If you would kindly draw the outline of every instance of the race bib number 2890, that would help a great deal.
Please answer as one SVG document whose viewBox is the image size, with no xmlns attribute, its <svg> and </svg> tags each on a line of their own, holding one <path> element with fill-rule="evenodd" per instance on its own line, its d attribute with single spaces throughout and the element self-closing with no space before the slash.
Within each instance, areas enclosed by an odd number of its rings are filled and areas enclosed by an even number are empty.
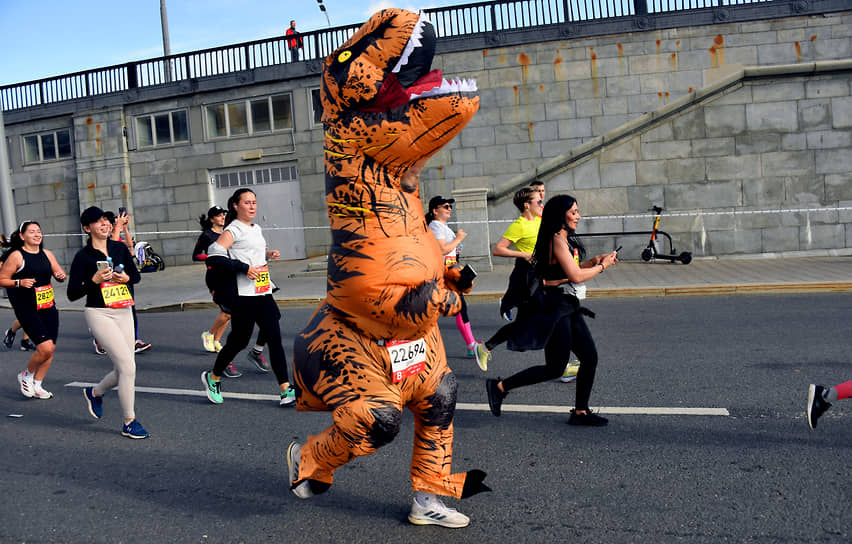
<svg viewBox="0 0 852 544">
<path fill-rule="evenodd" d="M 425 338 L 413 341 L 387 341 L 385 345 L 388 351 L 392 367 L 392 379 L 393 383 L 397 383 L 408 377 L 420 373 L 425 369 L 426 353 L 426 345 Z"/>
</svg>

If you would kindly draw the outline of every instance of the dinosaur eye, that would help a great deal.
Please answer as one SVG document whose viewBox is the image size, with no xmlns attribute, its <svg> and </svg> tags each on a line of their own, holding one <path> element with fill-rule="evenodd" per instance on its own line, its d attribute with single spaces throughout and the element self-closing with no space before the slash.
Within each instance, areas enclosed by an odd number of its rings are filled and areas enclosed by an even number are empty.
<svg viewBox="0 0 852 544">
<path fill-rule="evenodd" d="M 342 52 L 341 52 L 339 56 L 338 57 L 338 61 L 341 63 L 345 62 L 350 58 L 352 54 L 351 51 L 347 50 Z"/>
</svg>

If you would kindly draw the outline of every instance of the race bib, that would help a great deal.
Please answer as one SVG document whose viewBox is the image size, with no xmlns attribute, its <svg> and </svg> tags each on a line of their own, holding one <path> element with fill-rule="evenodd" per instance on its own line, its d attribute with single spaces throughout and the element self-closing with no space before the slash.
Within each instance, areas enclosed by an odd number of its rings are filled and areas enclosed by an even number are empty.
<svg viewBox="0 0 852 544">
<path fill-rule="evenodd" d="M 255 289 L 255 293 L 260 294 L 264 294 L 270 291 L 271 287 L 269 275 L 268 266 L 265 265 L 257 268 L 258 274 L 254 280 Z"/>
<path fill-rule="evenodd" d="M 126 284 L 111 282 L 103 282 L 100 286 L 105 306 L 109 308 L 122 308 L 134 305 L 134 301 Z"/>
<path fill-rule="evenodd" d="M 413 341 L 399 340 L 386 341 L 385 345 L 389 353 L 390 360 L 392 365 L 392 379 L 393 383 L 397 383 L 408 377 L 415 375 L 425 370 L 426 352 L 426 345 L 425 338 Z"/>
<path fill-rule="evenodd" d="M 37 310 L 41 310 L 50 308 L 54 306 L 54 291 L 51 284 L 34 288 L 36 299 Z"/>
<path fill-rule="evenodd" d="M 444 262 L 445 266 L 451 266 L 457 264 L 458 260 L 457 255 L 453 254 L 454 255 L 450 255 L 444 256 Z"/>
</svg>

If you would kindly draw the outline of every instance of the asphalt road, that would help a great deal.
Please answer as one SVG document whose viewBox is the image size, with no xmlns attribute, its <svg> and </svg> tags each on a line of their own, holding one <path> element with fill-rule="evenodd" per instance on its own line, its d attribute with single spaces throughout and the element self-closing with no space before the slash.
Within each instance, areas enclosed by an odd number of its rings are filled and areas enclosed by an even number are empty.
<svg viewBox="0 0 852 544">
<path fill-rule="evenodd" d="M 289 493 L 283 452 L 289 442 L 319 431 L 331 421 L 327 413 L 302 413 L 276 406 L 274 377 L 257 373 L 239 358 L 243 377 L 224 382 L 225 393 L 261 394 L 259 400 L 227 398 L 222 406 L 213 406 L 201 394 L 200 372 L 212 365 L 213 357 L 201 350 L 200 333 L 214 318 L 214 311 L 141 314 L 142 336 L 155 347 L 137 358 L 137 387 L 165 390 L 137 393 L 137 417 L 152 434 L 146 441 L 122 438 L 117 395 L 106 397 L 104 418 L 96 422 L 87 413 L 78 383 L 96 381 L 110 368 L 107 358 L 93 354 L 82 313 L 62 312 L 58 355 L 44 385 L 56 395 L 48 402 L 22 398 L 15 379 L 28 357 L 18 350 L 2 352 L 0 395 L 0 484 L 0 542 L 537 542 L 631 543 L 638 542 L 849 542 L 852 517 L 850 453 L 852 449 L 852 401 L 838 401 L 812 432 L 803 416 L 809 382 L 835 384 L 852 378 L 852 293 L 817 295 L 595 299 L 588 303 L 599 315 L 590 323 L 601 357 L 591 405 L 609 410 L 610 426 L 596 429 L 568 427 L 563 409 L 573 406 L 574 386 L 553 381 L 513 392 L 504 406 L 543 405 L 537 412 L 507 412 L 499 419 L 487 413 L 483 374 L 465 352 L 452 318 L 441 320 L 449 359 L 459 378 L 459 404 L 455 421 L 454 470 L 484 469 L 494 491 L 463 501 L 447 500 L 473 519 L 468 529 L 411 526 L 406 520 L 411 498 L 408 475 L 413 424 L 408 415 L 396 442 L 337 471 L 334 487 L 326 494 L 303 502 Z M 507 375 L 542 360 L 542 352 L 514 353 L 498 347 L 488 375 Z M 474 333 L 483 337 L 501 325 L 494 304 L 471 304 Z M 313 308 L 286 308 L 281 322 L 288 350 Z M 648 415 L 648 407 L 725 409 L 728 415 Z M 1 310 L 0 324 L 11 322 L 11 312 Z"/>
</svg>

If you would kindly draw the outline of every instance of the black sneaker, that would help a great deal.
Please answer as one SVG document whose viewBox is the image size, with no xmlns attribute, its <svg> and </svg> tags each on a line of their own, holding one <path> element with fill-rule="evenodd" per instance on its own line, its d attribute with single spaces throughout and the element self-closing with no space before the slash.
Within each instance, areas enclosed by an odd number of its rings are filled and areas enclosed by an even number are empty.
<svg viewBox="0 0 852 544">
<path fill-rule="evenodd" d="M 21 342 L 20 346 L 21 351 L 33 351 L 37 350 L 36 344 L 32 342 L 29 338 L 24 338 Z"/>
<path fill-rule="evenodd" d="M 490 409 L 493 415 L 499 417 L 501 414 L 501 408 L 503 400 L 507 394 L 499 389 L 498 384 L 502 378 L 498 377 L 497 379 L 486 379 L 486 388 L 488 399 Z"/>
<path fill-rule="evenodd" d="M 3 340 L 4 345 L 7 349 L 11 349 L 15 339 L 16 335 L 16 331 L 12 331 L 11 328 L 6 330 Z"/>
<path fill-rule="evenodd" d="M 808 403 L 806 412 L 809 426 L 811 429 L 815 429 L 817 425 L 817 421 L 820 416 L 832 406 L 831 404 L 826 401 L 823 396 L 825 389 L 822 385 L 809 384 Z"/>
<path fill-rule="evenodd" d="M 586 413 L 582 414 L 577 413 L 576 410 L 571 410 L 571 414 L 568 421 L 568 425 L 585 426 L 606 426 L 608 423 L 608 419 L 593 413 L 591 410 L 587 410 Z"/>
</svg>

